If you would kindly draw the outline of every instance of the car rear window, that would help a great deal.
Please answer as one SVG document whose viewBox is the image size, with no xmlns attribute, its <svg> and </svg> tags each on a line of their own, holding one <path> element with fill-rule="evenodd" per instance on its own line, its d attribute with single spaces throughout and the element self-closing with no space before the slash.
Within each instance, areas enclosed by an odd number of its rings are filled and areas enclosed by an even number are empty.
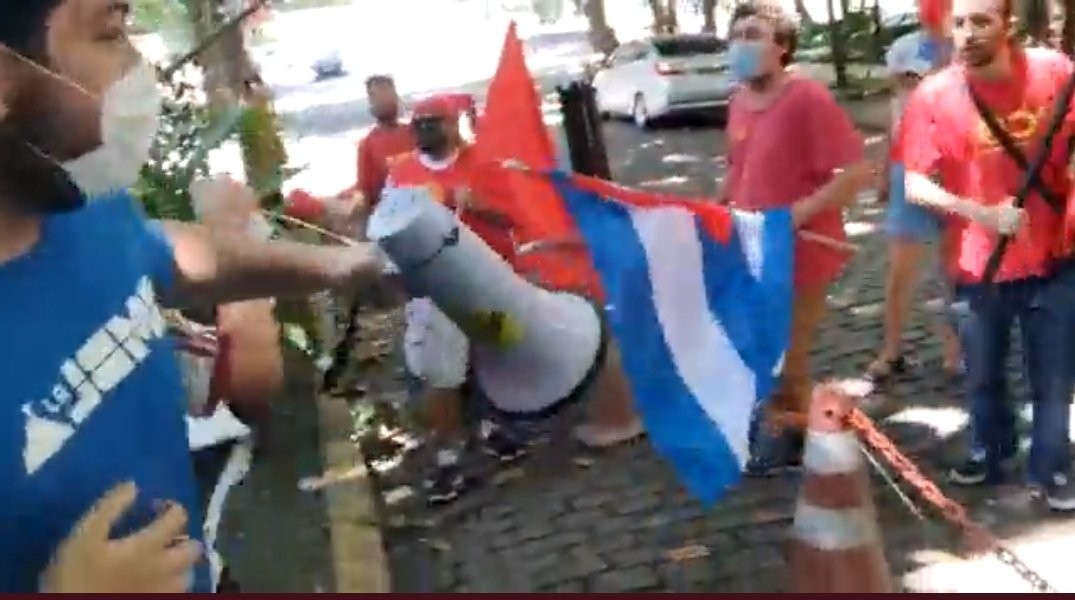
<svg viewBox="0 0 1075 600">
<path fill-rule="evenodd" d="M 658 39 L 653 42 L 659 55 L 666 57 L 673 57 L 706 54 L 713 54 L 725 50 L 726 46 L 725 42 L 715 37 L 685 37 L 683 38 L 674 38 Z"/>
</svg>

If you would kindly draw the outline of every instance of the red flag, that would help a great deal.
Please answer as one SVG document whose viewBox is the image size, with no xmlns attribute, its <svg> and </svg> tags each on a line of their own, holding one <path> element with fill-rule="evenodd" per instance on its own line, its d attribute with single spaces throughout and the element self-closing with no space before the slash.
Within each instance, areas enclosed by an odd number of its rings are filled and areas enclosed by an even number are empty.
<svg viewBox="0 0 1075 600">
<path fill-rule="evenodd" d="M 573 221 L 555 188 L 547 178 L 510 170 L 508 177 L 512 193 L 510 197 L 500 196 L 489 201 L 500 203 L 496 208 L 510 216 L 515 224 L 514 233 L 520 248 L 534 242 L 547 249 L 519 255 L 515 266 L 521 273 L 533 275 L 548 287 L 583 291 L 595 298 L 600 296 L 597 278 Z M 491 161 L 516 160 L 533 170 L 546 171 L 557 168 L 554 146 L 544 121 L 537 86 L 526 65 L 523 47 L 517 35 L 516 24 L 512 23 L 508 29 L 498 67 L 488 90 L 485 110 L 479 122 L 475 146 L 483 160 Z"/>
</svg>

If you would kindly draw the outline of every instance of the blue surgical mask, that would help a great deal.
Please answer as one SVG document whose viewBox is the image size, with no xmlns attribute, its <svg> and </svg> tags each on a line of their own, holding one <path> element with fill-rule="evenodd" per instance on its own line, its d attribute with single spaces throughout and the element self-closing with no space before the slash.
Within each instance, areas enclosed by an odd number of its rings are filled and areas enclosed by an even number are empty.
<svg viewBox="0 0 1075 600">
<path fill-rule="evenodd" d="M 761 74 L 762 57 L 765 49 L 761 42 L 736 40 L 731 43 L 728 53 L 729 69 L 737 81 L 747 81 L 758 78 Z"/>
</svg>

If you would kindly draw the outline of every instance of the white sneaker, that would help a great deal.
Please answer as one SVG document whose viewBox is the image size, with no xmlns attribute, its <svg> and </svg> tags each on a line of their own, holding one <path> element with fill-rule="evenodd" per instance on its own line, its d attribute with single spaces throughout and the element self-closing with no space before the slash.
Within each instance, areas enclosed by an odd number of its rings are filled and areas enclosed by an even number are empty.
<svg viewBox="0 0 1075 600">
<path fill-rule="evenodd" d="M 640 419 L 636 418 L 628 426 L 618 427 L 598 426 L 587 423 L 581 424 L 574 429 L 574 435 L 579 442 L 588 447 L 595 448 L 611 447 L 637 438 L 645 433 L 644 427 Z"/>
</svg>

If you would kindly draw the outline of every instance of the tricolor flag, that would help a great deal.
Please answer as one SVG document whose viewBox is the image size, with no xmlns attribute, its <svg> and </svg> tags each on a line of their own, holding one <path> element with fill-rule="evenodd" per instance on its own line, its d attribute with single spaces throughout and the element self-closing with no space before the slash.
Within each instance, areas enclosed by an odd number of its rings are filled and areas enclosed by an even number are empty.
<svg viewBox="0 0 1075 600">
<path fill-rule="evenodd" d="M 688 490 L 707 503 L 718 500 L 728 487 L 738 481 L 748 458 L 751 421 L 772 390 L 789 335 L 791 314 L 793 229 L 788 209 L 757 213 L 737 212 L 704 200 L 695 201 L 634 191 L 597 180 L 560 173 L 540 176 L 554 168 L 555 160 L 533 80 L 526 67 L 521 45 L 513 25 L 507 32 L 501 62 L 490 88 L 476 144 L 487 161 L 515 163 L 511 194 L 487 199 L 513 218 L 518 240 L 585 241 L 589 253 L 535 255 L 535 269 L 551 287 L 584 288 L 605 299 L 606 315 L 652 445 L 675 467 Z"/>
<path fill-rule="evenodd" d="M 719 499 L 728 487 L 738 482 L 749 455 L 749 434 L 752 418 L 772 391 L 790 335 L 794 233 L 789 209 L 757 213 L 736 211 L 710 202 L 677 199 L 630 190 L 592 178 L 556 174 L 552 177 L 590 252 L 606 295 L 606 316 L 621 353 L 623 365 L 634 392 L 637 407 L 654 448 L 673 464 L 688 489 L 707 504 Z"/>
</svg>

